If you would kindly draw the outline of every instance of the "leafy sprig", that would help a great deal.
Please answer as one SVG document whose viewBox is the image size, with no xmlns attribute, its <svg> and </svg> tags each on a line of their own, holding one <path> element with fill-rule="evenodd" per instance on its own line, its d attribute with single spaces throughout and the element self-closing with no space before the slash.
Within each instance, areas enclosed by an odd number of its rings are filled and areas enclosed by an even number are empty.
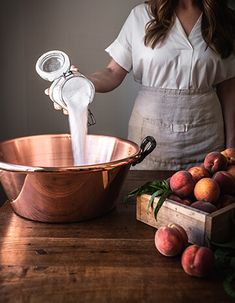
<svg viewBox="0 0 235 303">
<path fill-rule="evenodd" d="M 166 199 L 172 192 L 167 181 L 165 180 L 153 180 L 155 181 L 148 182 L 141 186 L 133 190 L 126 196 L 125 201 L 126 202 L 131 198 L 139 196 L 143 194 L 146 194 L 151 195 L 147 208 L 147 213 L 149 213 L 150 208 L 154 208 L 154 216 L 157 221 L 157 216 L 158 212 Z M 160 197 L 155 207 L 154 206 L 154 200 L 156 197 Z"/>
<path fill-rule="evenodd" d="M 217 271 L 222 275 L 224 279 L 223 284 L 224 289 L 227 294 L 231 297 L 235 299 L 235 234 L 233 238 L 230 242 L 224 243 L 219 243 L 211 242 L 215 257 L 215 263 Z"/>
<path fill-rule="evenodd" d="M 223 276 L 223 286 L 225 291 L 230 297 L 235 298 L 235 231 L 233 237 L 230 242 L 224 243 L 216 243 L 211 241 L 210 243 L 215 255 L 215 262 L 217 271 Z M 157 215 L 159 210 L 163 204 L 166 199 L 172 192 L 168 183 L 166 180 L 153 180 L 155 181 L 145 183 L 145 184 L 129 192 L 124 201 L 127 202 L 131 198 L 135 198 L 140 195 L 145 194 L 151 195 L 148 203 L 147 210 L 147 214 L 152 206 L 154 208 L 154 216 L 157 221 Z M 154 202 L 155 197 L 160 197 L 155 207 L 154 206 Z M 235 215 L 232 219 L 233 226 L 235 227 Z"/>
</svg>

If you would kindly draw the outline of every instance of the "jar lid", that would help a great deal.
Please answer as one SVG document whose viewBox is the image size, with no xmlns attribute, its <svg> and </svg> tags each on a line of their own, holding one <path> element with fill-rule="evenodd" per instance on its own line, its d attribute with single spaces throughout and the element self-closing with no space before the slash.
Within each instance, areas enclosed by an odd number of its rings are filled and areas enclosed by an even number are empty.
<svg viewBox="0 0 235 303">
<path fill-rule="evenodd" d="M 55 50 L 44 53 L 42 56 L 40 56 L 36 63 L 36 70 L 37 72 L 42 78 L 51 82 L 58 78 L 62 76 L 63 74 L 68 72 L 70 68 L 70 62 L 69 58 L 66 53 L 63 52 L 58 50 Z"/>
</svg>

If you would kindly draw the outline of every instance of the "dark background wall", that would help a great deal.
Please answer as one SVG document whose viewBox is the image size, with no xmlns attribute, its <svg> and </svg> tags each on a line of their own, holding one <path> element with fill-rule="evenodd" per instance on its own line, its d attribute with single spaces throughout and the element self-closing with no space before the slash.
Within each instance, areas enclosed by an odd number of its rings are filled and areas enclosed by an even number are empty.
<svg viewBox="0 0 235 303">
<path fill-rule="evenodd" d="M 0 140 L 33 134 L 52 133 L 63 133 L 69 131 L 68 118 L 61 113 L 54 110 L 50 100 L 43 92 L 49 83 L 39 78 L 35 71 L 35 64 L 38 57 L 46 51 L 57 49 L 63 50 L 69 55 L 71 60 L 85 74 L 92 72 L 105 66 L 110 59 L 104 50 L 116 37 L 124 21 L 133 7 L 143 1 L 136 0 L 69 0 L 65 1 L 61 0 L 1 0 L 0 23 L 1 51 L 0 61 L 1 67 L 0 78 L 1 82 L 0 105 Z M 134 82 L 130 73 L 121 86 L 114 91 L 106 94 L 97 94 L 91 107 L 97 121 L 96 125 L 90 128 L 90 133 L 105 134 L 126 137 L 128 121 L 138 87 Z M 234 6 L 235 1 L 230 2 Z"/>
<path fill-rule="evenodd" d="M 60 112 L 55 111 L 49 98 L 44 95 L 44 89 L 50 84 L 36 75 L 35 64 L 39 56 L 49 50 L 57 49 L 65 51 L 69 56 L 71 60 L 83 73 L 88 74 L 104 67 L 110 59 L 104 50 L 116 37 L 124 21 L 133 7 L 142 2 L 138 0 L 85 0 L 44 0 L 40 1 L 34 0 L 10 0 L 2 2 L 0 23 L 1 45 L 1 57 L 0 132 L 0 140 L 33 134 L 50 133 L 63 133 L 69 131 L 68 118 Z M 91 107 L 97 121 L 96 125 L 90 128 L 90 133 L 107 134 L 124 137 L 127 133 L 127 125 L 137 87 L 130 74 L 121 87 L 112 92 L 105 94 L 97 94 Z"/>
</svg>

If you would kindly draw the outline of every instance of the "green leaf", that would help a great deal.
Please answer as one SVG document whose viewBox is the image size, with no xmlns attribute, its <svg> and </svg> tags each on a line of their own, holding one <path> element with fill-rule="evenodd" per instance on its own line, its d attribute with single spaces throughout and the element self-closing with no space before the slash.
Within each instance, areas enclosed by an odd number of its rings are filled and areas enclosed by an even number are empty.
<svg viewBox="0 0 235 303">
<path fill-rule="evenodd" d="M 230 296 L 230 297 L 235 298 L 235 290 L 233 286 L 233 284 L 235 281 L 235 274 L 234 272 L 227 275 L 226 279 L 225 279 L 223 284 L 225 292 Z"/>
<path fill-rule="evenodd" d="M 161 207 L 165 201 L 166 199 L 171 193 L 169 190 L 168 192 L 166 192 L 162 195 L 158 201 L 158 202 L 154 210 L 154 215 L 156 221 L 157 219 L 157 215 Z"/>
<path fill-rule="evenodd" d="M 146 194 L 151 195 L 147 208 L 147 213 L 149 213 L 149 209 L 154 206 L 154 200 L 156 197 L 160 197 L 158 202 L 155 208 L 154 209 L 154 216 L 156 220 L 157 218 L 157 214 L 162 205 L 166 199 L 172 192 L 167 181 L 165 180 L 153 180 L 155 181 L 145 183 L 144 185 L 138 188 L 131 191 L 124 200 L 126 203 L 130 197 L 136 197 L 142 194 Z"/>
<path fill-rule="evenodd" d="M 224 277 L 223 286 L 225 291 L 230 297 L 235 298 L 235 291 L 234 287 L 235 283 L 235 246 L 234 248 L 235 239 L 225 243 L 218 243 L 212 242 L 212 246 L 214 250 L 215 262 L 216 267 L 219 273 Z"/>
<path fill-rule="evenodd" d="M 214 246 L 223 248 L 227 248 L 235 250 L 235 239 L 234 239 L 230 241 L 225 243 L 219 243 L 211 241 L 211 244 Z"/>
<path fill-rule="evenodd" d="M 230 262 L 231 268 L 233 268 L 235 271 L 235 257 L 232 257 Z"/>
<path fill-rule="evenodd" d="M 146 193 L 153 192 L 155 187 L 151 182 L 148 182 L 146 183 L 140 187 L 135 189 L 128 193 L 129 194 L 125 197 L 124 201 L 128 201 L 128 199 L 132 197 L 136 197 L 144 193 Z"/>
<path fill-rule="evenodd" d="M 215 261 L 216 266 L 218 270 L 224 272 L 230 269 L 231 264 L 231 260 L 233 257 L 229 251 L 225 249 L 224 249 L 219 248 L 214 251 Z"/>
<path fill-rule="evenodd" d="M 155 197 L 159 196 L 159 195 L 163 194 L 164 191 L 161 189 L 159 190 L 158 190 L 152 194 L 150 200 L 149 198 L 149 202 L 147 208 L 147 213 L 149 213 L 149 210 L 151 206 L 152 208 Z"/>
</svg>

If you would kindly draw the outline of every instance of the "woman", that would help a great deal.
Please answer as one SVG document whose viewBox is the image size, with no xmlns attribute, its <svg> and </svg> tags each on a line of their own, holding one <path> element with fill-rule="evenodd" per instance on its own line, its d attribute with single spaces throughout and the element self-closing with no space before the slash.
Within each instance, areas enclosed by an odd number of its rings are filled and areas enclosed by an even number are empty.
<svg viewBox="0 0 235 303">
<path fill-rule="evenodd" d="M 232 10 L 228 8 L 226 0 L 149 0 L 133 9 L 128 17 L 117 38 L 106 50 L 110 55 L 112 59 L 105 69 L 88 76 L 93 83 L 97 92 L 108 92 L 120 85 L 127 73 L 133 70 L 134 79 L 142 85 L 138 95 L 130 118 L 128 138 L 138 143 L 147 135 L 153 135 L 157 142 L 157 147 L 142 163 L 138 165 L 138 169 L 177 170 L 201 163 L 208 152 L 235 146 L 235 51 L 234 47 L 235 35 L 235 16 Z"/>
</svg>

